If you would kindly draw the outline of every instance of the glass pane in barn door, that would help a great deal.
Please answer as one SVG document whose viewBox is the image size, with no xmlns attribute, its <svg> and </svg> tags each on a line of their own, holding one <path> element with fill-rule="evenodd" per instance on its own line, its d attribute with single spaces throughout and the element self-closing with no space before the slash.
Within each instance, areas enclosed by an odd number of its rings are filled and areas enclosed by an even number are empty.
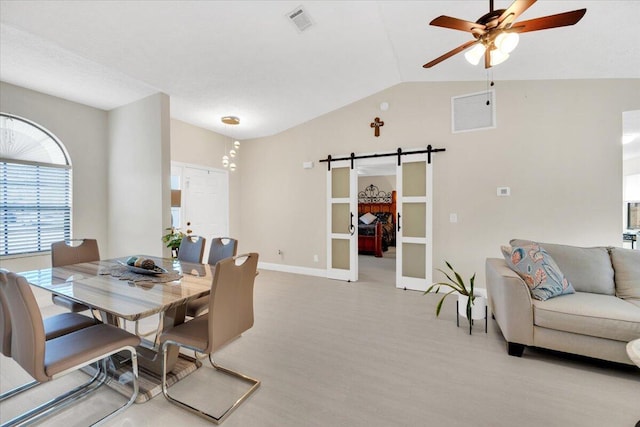
<svg viewBox="0 0 640 427">
<path fill-rule="evenodd" d="M 396 286 L 400 288 L 425 291 L 432 282 L 432 165 L 427 162 L 426 154 L 408 155 L 402 159 L 402 164 L 397 167 L 397 209 L 396 238 Z"/>
<path fill-rule="evenodd" d="M 331 161 L 331 169 L 327 173 L 327 221 L 328 225 L 327 240 L 327 277 L 334 279 L 350 281 L 356 281 L 358 277 L 357 240 L 357 173 L 355 169 L 351 169 L 349 161 Z"/>
</svg>

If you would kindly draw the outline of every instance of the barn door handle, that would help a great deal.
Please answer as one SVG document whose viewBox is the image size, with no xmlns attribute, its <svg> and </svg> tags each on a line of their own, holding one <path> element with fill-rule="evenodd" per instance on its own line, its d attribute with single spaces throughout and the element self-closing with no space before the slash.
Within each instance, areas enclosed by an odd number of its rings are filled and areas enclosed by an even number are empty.
<svg viewBox="0 0 640 427">
<path fill-rule="evenodd" d="M 355 226 L 354 228 L 353 221 L 354 215 L 351 211 L 350 216 L 350 224 L 349 228 L 350 232 L 350 235 L 354 235 L 355 231 Z"/>
<path fill-rule="evenodd" d="M 401 227 L 400 223 L 401 215 L 398 211 L 397 216 L 397 231 L 400 231 Z"/>
</svg>

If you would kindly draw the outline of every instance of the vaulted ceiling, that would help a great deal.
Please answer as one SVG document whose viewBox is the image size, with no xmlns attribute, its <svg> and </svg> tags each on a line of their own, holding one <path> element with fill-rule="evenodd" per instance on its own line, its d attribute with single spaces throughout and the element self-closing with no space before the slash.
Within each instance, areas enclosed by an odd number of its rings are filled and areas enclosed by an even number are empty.
<svg viewBox="0 0 640 427">
<path fill-rule="evenodd" d="M 470 66 L 461 53 L 428 70 L 421 65 L 470 39 L 467 33 L 427 25 L 440 14 L 473 21 L 489 11 L 489 0 L 449 1 L 165 1 L 4 1 L 0 1 L 0 80 L 106 110 L 126 104 L 159 91 L 171 96 L 171 117 L 226 135 L 231 130 L 219 121 L 223 115 L 239 115 L 242 124 L 232 131 L 235 137 L 243 139 L 275 134 L 402 82 L 427 81 L 566 79 L 640 78 L 640 43 L 637 35 L 640 1 L 539 0 L 518 19 L 523 20 L 586 7 L 586 16 L 575 26 L 522 34 L 517 48 L 508 61 L 487 71 L 481 66 Z M 287 16 L 301 4 L 313 25 L 301 33 Z M 495 0 L 495 9 L 507 8 L 512 0 Z"/>
</svg>

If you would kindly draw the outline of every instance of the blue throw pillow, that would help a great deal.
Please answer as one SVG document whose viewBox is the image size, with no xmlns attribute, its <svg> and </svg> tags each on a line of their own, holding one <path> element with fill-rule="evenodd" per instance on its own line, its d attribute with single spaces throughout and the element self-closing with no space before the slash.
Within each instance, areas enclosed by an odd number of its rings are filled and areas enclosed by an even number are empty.
<svg viewBox="0 0 640 427">
<path fill-rule="evenodd" d="M 529 288 L 533 298 L 543 301 L 559 295 L 576 293 L 574 288 L 561 271 L 550 255 L 541 247 L 538 244 L 534 243 L 529 245 L 512 247 L 508 246 L 502 246 L 501 250 L 506 261 L 509 267 L 517 273 L 525 282 Z"/>
</svg>

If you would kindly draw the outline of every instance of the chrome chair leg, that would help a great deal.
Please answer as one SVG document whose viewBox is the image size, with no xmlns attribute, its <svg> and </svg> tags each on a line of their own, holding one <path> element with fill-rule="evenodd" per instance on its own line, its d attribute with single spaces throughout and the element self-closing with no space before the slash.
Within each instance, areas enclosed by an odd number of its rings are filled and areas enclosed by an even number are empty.
<svg viewBox="0 0 640 427">
<path fill-rule="evenodd" d="M 88 393 L 88 390 L 92 391 L 104 383 L 106 377 L 106 373 L 103 368 L 99 366 L 94 375 L 86 382 L 46 402 L 41 405 L 26 412 L 2 424 L 0 427 L 10 427 L 21 425 L 28 422 L 32 423 L 60 409 L 84 395 Z M 44 383 L 34 382 L 38 385 Z M 96 388 L 96 383 L 100 384 Z M 13 395 L 19 394 L 15 392 Z"/>
<path fill-rule="evenodd" d="M 34 423 L 89 395 L 107 382 L 108 372 L 107 361 L 110 355 L 99 360 L 95 361 L 98 365 L 96 372 L 90 380 L 83 384 L 8 421 L 0 425 L 0 427 L 11 427 Z M 133 379 L 133 389 L 131 397 L 125 404 L 98 420 L 95 424 L 100 423 L 120 413 L 130 406 L 136 399 L 139 391 L 138 378 L 137 354 L 135 348 L 129 347 L 124 349 L 131 351 L 131 356 Z"/>
<path fill-rule="evenodd" d="M 32 381 L 30 382 L 19 386 L 0 394 L 0 402 L 1 402 L 23 392 L 24 391 L 28 390 L 42 383 L 36 381 Z"/>
<path fill-rule="evenodd" d="M 240 379 L 251 384 L 251 386 L 248 390 L 220 415 L 216 416 L 194 407 L 169 395 L 166 379 L 167 375 L 166 368 L 167 349 L 169 345 L 179 345 L 171 341 L 165 341 L 162 347 L 163 360 L 162 371 L 162 390 L 164 397 L 172 403 L 216 424 L 220 424 L 243 402 L 260 386 L 261 381 L 221 366 L 214 363 L 209 353 L 209 360 L 213 368 L 226 374 Z M 198 349 L 182 345 L 178 346 L 188 348 L 196 353 Z"/>
</svg>

